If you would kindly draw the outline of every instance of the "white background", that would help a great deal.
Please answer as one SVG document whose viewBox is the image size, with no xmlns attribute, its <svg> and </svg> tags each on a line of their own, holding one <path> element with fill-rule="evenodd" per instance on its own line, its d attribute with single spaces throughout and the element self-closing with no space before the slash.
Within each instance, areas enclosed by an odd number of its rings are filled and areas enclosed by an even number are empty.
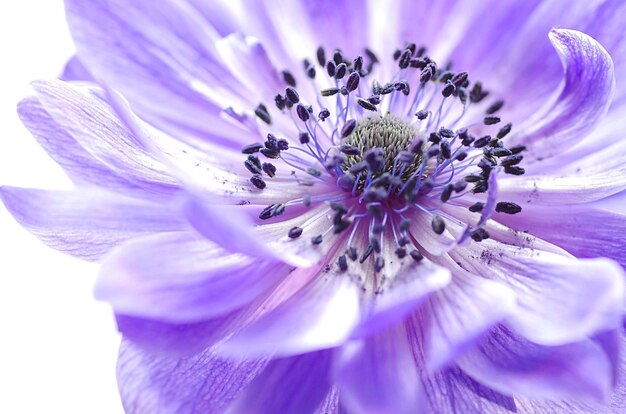
<svg viewBox="0 0 626 414">
<path fill-rule="evenodd" d="M 92 297 L 92 289 L 98 266 L 83 262 L 49 249 L 18 225 L 0 204 L 0 413 L 7 414 L 69 413 L 104 414 L 122 413 L 115 381 L 115 363 L 119 338 L 110 309 L 106 304 L 97 302 Z M 39 147 L 19 121 L 15 109 L 17 102 L 29 93 L 28 83 L 36 79 L 57 77 L 74 49 L 65 24 L 62 0 L 1 0 L 0 5 L 0 185 L 61 189 L 70 187 L 69 182 L 60 169 Z"/>
</svg>

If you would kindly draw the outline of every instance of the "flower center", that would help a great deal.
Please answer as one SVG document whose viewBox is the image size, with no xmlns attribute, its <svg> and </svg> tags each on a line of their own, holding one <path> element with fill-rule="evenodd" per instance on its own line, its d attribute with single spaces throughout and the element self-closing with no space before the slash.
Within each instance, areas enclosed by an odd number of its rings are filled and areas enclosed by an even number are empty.
<svg viewBox="0 0 626 414">
<path fill-rule="evenodd" d="M 341 271 L 347 270 L 350 261 L 361 263 L 371 260 L 375 271 L 380 272 L 385 266 L 384 246 L 394 243 L 397 260 L 421 260 L 426 252 L 422 249 L 424 238 L 441 237 L 449 226 L 454 238 L 450 248 L 469 239 L 479 242 L 490 236 L 484 227 L 493 212 L 516 214 L 522 210 L 516 203 L 496 201 L 495 175 L 500 172 L 519 176 L 525 172 L 519 165 L 523 158 L 524 147 L 507 148 L 503 142 L 512 129 L 512 124 L 493 127 L 502 121 L 497 114 L 505 104 L 501 99 L 485 106 L 487 94 L 480 82 L 471 82 L 466 72 L 453 72 L 450 65 L 443 69 L 427 56 L 425 49 L 409 44 L 392 55 L 399 69 L 392 81 L 382 84 L 374 79 L 368 87 L 364 78 L 371 77 L 379 60 L 370 50 L 350 61 L 337 49 L 329 60 L 323 48 L 317 50 L 317 60 L 322 71 L 308 60 L 304 60 L 305 76 L 320 93 L 314 98 L 317 108 L 301 99 L 295 78 L 288 70 L 282 73 L 288 88 L 274 99 L 275 109 L 289 117 L 296 132 L 285 133 L 285 139 L 269 133 L 265 142 L 247 145 L 241 151 L 248 156 L 244 164 L 252 174 L 249 182 L 260 191 L 267 186 L 266 180 L 279 179 L 301 187 L 303 196 L 267 206 L 258 216 L 264 221 L 282 215 L 287 208 L 323 203 L 327 204 L 327 212 L 290 229 L 287 236 L 294 240 L 308 234 L 312 244 L 317 246 L 332 238 L 345 247 L 345 254 L 340 255 L 337 264 Z M 259 104 L 255 110 L 256 117 L 271 126 L 273 112 L 265 104 Z M 330 226 L 320 233 L 312 223 L 331 217 Z M 476 217 L 468 221 L 466 213 L 459 215 L 457 209 L 467 209 Z M 430 231 L 415 223 L 430 220 Z M 311 191 L 317 185 L 323 185 L 326 191 Z M 484 132 L 497 127 L 490 135 Z"/>
</svg>

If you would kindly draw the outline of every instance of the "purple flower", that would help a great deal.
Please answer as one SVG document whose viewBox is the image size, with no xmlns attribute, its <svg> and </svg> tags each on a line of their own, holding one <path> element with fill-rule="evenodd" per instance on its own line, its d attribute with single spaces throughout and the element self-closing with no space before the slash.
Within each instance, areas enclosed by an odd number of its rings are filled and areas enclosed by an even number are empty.
<svg viewBox="0 0 626 414">
<path fill-rule="evenodd" d="M 624 1 L 399 1 L 394 3 L 357 1 L 221 2 L 210 1 L 66 0 L 67 16 L 78 52 L 61 80 L 34 82 L 35 95 L 19 103 L 19 115 L 35 137 L 76 183 L 75 191 L 63 192 L 2 187 L 3 203 L 21 224 L 52 247 L 84 259 L 103 262 L 95 294 L 112 305 L 123 337 L 118 367 L 119 390 L 128 413 L 349 413 L 620 412 L 626 390 L 623 377 L 624 248 L 626 216 L 606 203 L 623 198 L 626 182 L 624 139 L 626 39 Z"/>
</svg>

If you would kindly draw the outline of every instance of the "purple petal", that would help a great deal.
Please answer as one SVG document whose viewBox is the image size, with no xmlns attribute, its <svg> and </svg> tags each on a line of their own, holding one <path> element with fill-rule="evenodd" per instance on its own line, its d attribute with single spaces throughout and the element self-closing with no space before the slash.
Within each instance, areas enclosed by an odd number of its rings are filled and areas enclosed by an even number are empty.
<svg viewBox="0 0 626 414">
<path fill-rule="evenodd" d="M 554 346 L 583 340 L 600 331 L 613 329 L 621 323 L 625 291 L 625 279 L 624 272 L 618 264 L 608 259 L 576 259 L 565 255 L 521 248 L 486 240 L 480 246 L 470 245 L 465 252 L 456 252 L 455 259 L 470 266 L 486 277 L 502 281 L 515 290 L 518 306 L 512 316 L 507 319 L 507 325 L 525 338 L 538 344 Z M 468 261 L 466 256 L 480 257 L 480 260 Z"/>
<path fill-rule="evenodd" d="M 359 341 L 354 341 L 343 346 L 339 352 L 334 367 L 335 380 L 341 392 L 341 402 L 349 412 L 379 414 L 389 413 L 400 414 L 409 414 L 420 412 L 421 404 L 420 380 L 414 358 L 406 336 L 406 331 L 402 325 L 398 325 L 394 328 L 387 330 L 365 340 Z"/>
<path fill-rule="evenodd" d="M 177 191 L 178 185 L 175 179 L 171 177 L 165 166 L 143 149 L 143 144 L 140 138 L 135 136 L 116 116 L 110 107 L 95 94 L 93 89 L 83 88 L 59 81 L 36 81 L 33 86 L 43 107 L 58 126 L 70 135 L 88 152 L 95 158 L 128 180 L 154 193 L 171 195 Z"/>
<path fill-rule="evenodd" d="M 498 217 L 500 221 L 515 229 L 532 234 L 557 245 L 579 258 L 607 257 L 616 261 L 626 268 L 626 258 L 623 253 L 626 248 L 626 216 L 596 208 L 590 208 L 586 206 L 564 206 L 558 209 L 526 206 L 523 214 Z"/>
<path fill-rule="evenodd" d="M 177 218 L 177 213 L 169 206 L 161 204 L 153 204 L 108 193 L 84 191 L 80 192 L 62 192 L 6 187 L 0 187 L 0 196 L 6 207 L 19 223 L 49 246 L 82 259 L 97 261 L 114 247 L 130 239 L 154 233 L 181 230 L 186 225 Z"/>
<path fill-rule="evenodd" d="M 241 254 L 232 254 L 191 232 L 180 232 L 154 235 L 127 243 L 108 257 L 101 269 L 95 292 L 97 298 L 108 301 L 118 313 L 177 323 L 197 322 L 225 314 L 242 306 L 274 287 L 290 272 L 290 268 L 280 262 L 254 259 Z"/>
<path fill-rule="evenodd" d="M 96 78 L 124 95 L 141 117 L 177 136 L 213 140 L 238 148 L 244 143 L 245 136 L 251 132 L 223 119 L 220 115 L 222 108 L 246 101 L 232 91 L 245 95 L 245 90 L 235 87 L 237 83 L 216 58 L 213 43 L 220 37 L 197 11 L 186 2 L 163 2 L 157 7 L 139 0 L 126 1 L 116 0 L 67 0 L 65 4 L 69 26 L 81 60 Z"/>
<path fill-rule="evenodd" d="M 553 347 L 540 346 L 527 341 L 505 329 L 493 329 L 489 336 L 460 359 L 459 364 L 462 369 L 480 382 L 498 391 L 508 394 L 519 394 L 534 398 L 546 398 L 555 399 L 564 398 L 601 400 L 611 390 L 613 369 L 605 352 L 591 340 Z"/>
<path fill-rule="evenodd" d="M 255 99 L 259 102 L 273 96 L 285 87 L 285 83 L 278 71 L 274 66 L 264 48 L 257 39 L 239 33 L 235 33 L 216 42 L 216 47 L 225 65 L 238 80 L 250 90 L 250 100 Z"/>
<path fill-rule="evenodd" d="M 224 316 L 202 322 L 177 324 L 119 314 L 115 315 L 118 328 L 125 338 L 149 352 L 167 355 L 174 357 L 194 355 L 210 347 L 230 334 L 239 324 L 244 311 L 236 310 Z"/>
<path fill-rule="evenodd" d="M 451 277 L 449 270 L 443 267 L 436 266 L 430 263 L 416 263 L 412 258 L 408 257 L 402 260 L 396 258 L 388 263 L 383 270 L 382 277 L 388 280 L 393 280 L 393 284 L 374 297 L 372 303 L 363 313 L 362 320 L 353 333 L 351 338 L 358 338 L 370 335 L 375 332 L 400 322 L 410 315 L 433 292 L 440 290 L 450 283 Z"/>
<path fill-rule="evenodd" d="M 67 63 L 61 76 L 60 79 L 66 81 L 87 81 L 92 82 L 96 80 L 93 77 L 85 67 L 76 56 L 73 56 Z"/>
<path fill-rule="evenodd" d="M 316 278 L 301 290 L 228 341 L 223 346 L 223 352 L 230 354 L 255 355 L 270 355 L 285 356 L 338 346 L 348 339 L 351 332 L 359 321 L 359 289 L 346 277 L 340 277 L 331 272 Z"/>
<path fill-rule="evenodd" d="M 583 139 L 606 113 L 610 105 L 615 88 L 614 65 L 608 52 L 595 40 L 580 32 L 568 30 L 553 30 L 550 34 L 550 38 L 557 52 L 561 58 L 564 70 L 564 77 L 559 95 L 527 124 L 522 126 L 522 134 L 513 138 L 513 143 L 527 145 L 530 155 L 537 159 L 544 159 L 560 154 Z"/>
<path fill-rule="evenodd" d="M 231 361 L 219 358 L 209 350 L 188 358 L 168 358 L 148 353 L 124 339 L 120 348 L 117 371 L 118 383 L 124 409 L 127 414 L 162 414 L 177 413 L 200 414 L 221 414 L 244 388 L 261 372 L 266 363 L 265 361 Z"/>
<path fill-rule="evenodd" d="M 254 222 L 243 209 L 231 206 L 216 205 L 207 197 L 189 195 L 185 200 L 183 207 L 185 216 L 193 228 L 208 239 L 211 240 L 230 251 L 243 253 L 251 257 L 266 258 L 273 258 L 295 266 L 308 267 L 316 263 L 321 257 L 310 243 L 305 243 L 301 240 L 291 240 L 286 235 L 292 225 L 285 223 L 254 228 Z M 272 235 L 264 234 L 264 230 L 271 234 L 273 230 L 279 230 L 280 234 L 284 235 L 278 242 L 275 231 Z M 300 220 L 296 219 L 301 226 L 302 216 Z"/>
<path fill-rule="evenodd" d="M 125 192 L 134 193 L 141 192 L 142 188 L 138 185 L 129 181 L 122 175 L 117 173 L 95 158 L 89 153 L 50 116 L 36 98 L 27 98 L 18 104 L 18 113 L 22 121 L 38 142 L 46 151 L 64 170 L 69 177 L 78 185 L 93 185 L 117 192 Z"/>
<path fill-rule="evenodd" d="M 327 394 L 331 387 L 329 371 L 332 357 L 332 351 L 327 350 L 271 361 L 230 408 L 227 412 L 233 414 L 277 414 L 297 414 L 313 412 Z"/>
<path fill-rule="evenodd" d="M 424 351 L 426 358 L 426 368 L 431 372 L 451 363 L 480 337 L 493 326 L 508 317 L 515 309 L 515 295 L 511 289 L 500 283 L 491 281 L 464 271 L 450 260 L 446 265 L 453 269 L 454 276 L 452 282 L 442 291 L 434 293 L 429 299 L 428 303 L 412 321 L 418 331 L 423 332 L 424 342 Z"/>
</svg>

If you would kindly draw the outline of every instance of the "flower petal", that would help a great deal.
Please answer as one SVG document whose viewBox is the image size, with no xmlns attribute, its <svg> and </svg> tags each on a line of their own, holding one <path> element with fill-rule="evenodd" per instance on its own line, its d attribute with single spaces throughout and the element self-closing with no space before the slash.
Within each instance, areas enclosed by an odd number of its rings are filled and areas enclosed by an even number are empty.
<svg viewBox="0 0 626 414">
<path fill-rule="evenodd" d="M 88 152 L 95 158 L 128 180 L 155 194 L 171 195 L 177 191 L 178 185 L 165 166 L 145 150 L 141 139 L 135 136 L 116 116 L 108 105 L 90 89 L 59 81 L 39 81 L 32 83 L 41 104 L 60 129 L 64 130 L 70 135 Z"/>
<path fill-rule="evenodd" d="M 112 253 L 102 266 L 95 290 L 97 299 L 108 301 L 118 313 L 177 323 L 197 322 L 225 314 L 239 308 L 277 285 L 290 271 L 289 267 L 278 261 L 259 260 L 240 254 L 233 254 L 191 232 L 180 232 L 154 235 L 128 243 Z"/>
<path fill-rule="evenodd" d="M 261 372 L 267 362 L 261 360 L 251 361 L 236 361 L 221 359 L 209 350 L 188 358 L 171 358 L 150 354 L 127 340 L 123 340 L 120 349 L 117 371 L 118 383 L 124 409 L 127 414 L 169 414 L 175 412 L 193 414 L 218 414 L 223 412 L 243 389 Z"/>
<path fill-rule="evenodd" d="M 358 338 L 368 336 L 389 326 L 399 323 L 411 314 L 433 292 L 440 290 L 450 283 L 451 275 L 448 269 L 428 263 L 417 263 L 411 258 L 397 259 L 391 252 L 387 252 L 387 262 L 381 272 L 381 278 L 392 281 L 392 284 L 374 297 L 369 307 L 364 310 L 361 321 L 352 334 L 352 338 Z"/>
<path fill-rule="evenodd" d="M 558 209 L 543 207 L 526 206 L 523 214 L 498 217 L 499 221 L 515 229 L 532 234 L 557 245 L 579 258 L 607 257 L 616 261 L 626 268 L 626 258 L 623 253 L 626 248 L 626 216 L 613 212 L 585 206 L 573 206 L 569 205 Z"/>
<path fill-rule="evenodd" d="M 621 323 L 625 293 L 625 279 L 624 272 L 618 264 L 608 259 L 577 259 L 559 254 L 521 248 L 485 240 L 478 246 L 469 245 L 466 252 L 456 252 L 455 259 L 486 277 L 504 282 L 514 290 L 517 298 L 518 307 L 512 316 L 506 322 L 509 327 L 527 339 L 541 345 L 555 346 L 583 340 L 600 331 L 613 329 Z"/>
<path fill-rule="evenodd" d="M 612 384 L 612 368 L 604 351 L 591 340 L 553 347 L 549 347 L 533 344 L 505 329 L 501 328 L 492 330 L 489 336 L 478 345 L 461 357 L 458 363 L 468 374 L 487 386 L 506 394 L 518 394 L 534 398 L 558 399 L 563 398 L 600 400 L 609 394 Z"/>
<path fill-rule="evenodd" d="M 224 144 L 239 147 L 244 144 L 244 138 L 250 131 L 225 120 L 220 114 L 223 108 L 242 101 L 236 92 L 246 93 L 233 85 L 238 83 L 221 65 L 216 57 L 213 42 L 220 37 L 194 8 L 184 1 L 164 1 L 157 7 L 140 0 L 98 0 L 94 1 L 76 0 L 65 0 L 66 12 L 71 32 L 78 51 L 79 58 L 96 78 L 124 95 L 130 102 L 136 112 L 147 121 L 181 137 L 221 139 Z"/>
<path fill-rule="evenodd" d="M 73 192 L 49 191 L 8 187 L 0 187 L 0 196 L 6 207 L 19 223 L 49 246 L 82 259 L 97 261 L 114 247 L 130 239 L 154 233 L 181 230 L 186 225 L 177 218 L 177 214 L 171 206 L 160 204 L 154 204 L 103 192 Z"/>
<path fill-rule="evenodd" d="M 489 329 L 512 314 L 515 308 L 515 295 L 511 289 L 500 283 L 490 281 L 459 268 L 452 260 L 448 260 L 447 266 L 452 269 L 454 275 L 451 283 L 445 288 L 431 295 L 427 303 L 420 311 L 412 321 L 416 330 L 423 332 L 426 367 L 429 372 L 433 372 L 442 367 L 451 363 Z"/>
<path fill-rule="evenodd" d="M 614 64 L 608 52 L 596 41 L 587 35 L 577 31 L 556 29 L 551 31 L 550 38 L 563 63 L 564 77 L 559 95 L 522 128 L 522 132 L 516 137 L 512 137 L 512 142 L 528 146 L 528 158 L 543 159 L 555 156 L 579 142 L 589 133 L 606 113 L 611 103 L 615 87 Z"/>
<path fill-rule="evenodd" d="M 67 63 L 61 76 L 60 79 L 66 81 L 87 81 L 91 82 L 95 81 L 93 77 L 76 56 L 73 56 Z"/>
<path fill-rule="evenodd" d="M 332 352 L 328 350 L 315 352 L 271 361 L 230 408 L 225 413 L 230 414 L 297 414 L 313 412 L 327 394 L 331 387 L 329 371 L 331 362 Z"/>
<path fill-rule="evenodd" d="M 18 106 L 18 113 L 22 121 L 38 142 L 46 151 L 64 170 L 69 177 L 78 185 L 92 185 L 114 191 L 131 193 L 142 191 L 140 186 L 127 180 L 124 176 L 117 173 L 95 158 L 78 144 L 76 140 L 49 115 L 38 100 L 33 97 L 21 101 Z"/>
<path fill-rule="evenodd" d="M 224 353 L 238 355 L 266 355 L 287 356 L 341 345 L 349 337 L 351 332 L 359 321 L 359 290 L 348 277 L 341 277 L 330 271 L 317 278 L 272 311 L 265 315 L 228 341 L 221 348 Z"/>
<path fill-rule="evenodd" d="M 343 346 L 338 353 L 334 368 L 335 381 L 341 393 L 341 402 L 350 413 L 361 414 L 383 414 L 387 413 L 402 414 L 409 414 L 420 412 L 421 404 L 420 378 L 403 325 L 397 326 L 364 340 L 351 342 Z"/>
</svg>

